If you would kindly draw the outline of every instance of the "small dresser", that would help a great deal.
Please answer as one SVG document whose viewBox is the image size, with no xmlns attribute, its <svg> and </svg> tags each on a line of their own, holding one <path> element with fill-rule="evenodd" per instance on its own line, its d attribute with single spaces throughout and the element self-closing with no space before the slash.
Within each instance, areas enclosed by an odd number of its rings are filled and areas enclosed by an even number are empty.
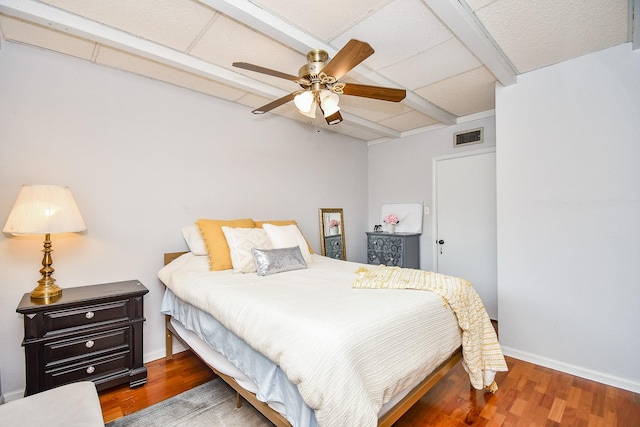
<svg viewBox="0 0 640 427">
<path fill-rule="evenodd" d="M 29 293 L 25 294 L 16 310 L 24 316 L 24 341 L 26 368 L 26 396 L 65 384 L 85 380 L 93 381 L 99 390 L 127 383 L 132 387 L 143 385 L 147 379 L 147 370 L 143 363 L 143 324 L 144 320 L 143 297 L 149 291 L 138 280 L 127 281 L 64 289 L 61 296 L 54 302 L 45 305 L 36 300 L 32 300 Z"/>
<path fill-rule="evenodd" d="M 342 237 L 343 236 L 339 235 L 324 236 L 325 242 L 325 252 L 327 257 L 338 259 L 343 259 Z"/>
<path fill-rule="evenodd" d="M 405 233 L 367 232 L 367 262 L 370 264 L 384 264 L 388 266 L 394 266 L 412 268 L 418 269 L 420 264 L 419 243 L 420 233 Z"/>
</svg>

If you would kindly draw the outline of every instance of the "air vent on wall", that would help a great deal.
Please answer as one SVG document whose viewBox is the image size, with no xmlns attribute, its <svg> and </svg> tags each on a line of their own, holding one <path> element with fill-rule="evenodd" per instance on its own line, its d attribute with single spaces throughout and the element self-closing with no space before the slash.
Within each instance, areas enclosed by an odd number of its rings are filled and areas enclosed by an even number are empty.
<svg viewBox="0 0 640 427">
<path fill-rule="evenodd" d="M 474 144 L 478 144 L 483 142 L 483 128 L 479 128 L 471 130 L 462 132 L 455 133 L 453 141 L 455 147 L 466 145 Z"/>
</svg>

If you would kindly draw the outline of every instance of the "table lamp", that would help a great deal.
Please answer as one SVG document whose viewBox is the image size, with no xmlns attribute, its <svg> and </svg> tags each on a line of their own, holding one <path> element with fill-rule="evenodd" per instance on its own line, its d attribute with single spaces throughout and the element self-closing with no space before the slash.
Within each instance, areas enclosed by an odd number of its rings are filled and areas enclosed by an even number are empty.
<svg viewBox="0 0 640 427">
<path fill-rule="evenodd" d="M 69 188 L 64 186 L 46 185 L 23 185 L 2 232 L 15 235 L 28 234 L 45 234 L 41 274 L 42 278 L 38 282 L 38 286 L 31 291 L 31 298 L 45 301 L 56 300 L 62 293 L 62 289 L 56 284 L 52 275 L 54 271 L 52 267 L 51 249 L 52 245 L 50 235 L 56 233 L 79 232 L 86 230 L 86 226 Z"/>
</svg>

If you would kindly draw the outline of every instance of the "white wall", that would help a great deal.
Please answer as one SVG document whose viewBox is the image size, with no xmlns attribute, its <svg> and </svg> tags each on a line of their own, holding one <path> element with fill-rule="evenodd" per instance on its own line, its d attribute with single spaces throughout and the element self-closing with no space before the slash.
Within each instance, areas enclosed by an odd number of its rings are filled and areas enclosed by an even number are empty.
<svg viewBox="0 0 640 427">
<path fill-rule="evenodd" d="M 367 231 L 373 231 L 374 224 L 381 224 L 381 206 L 386 203 L 421 202 L 430 207 L 430 215 L 423 215 L 423 230 L 420 240 L 420 267 L 424 270 L 433 270 L 435 236 L 433 228 L 433 159 L 437 157 L 495 146 L 495 117 L 491 117 L 475 120 L 387 142 L 369 146 L 369 179 L 368 220 Z M 453 133 L 477 128 L 484 127 L 484 143 L 453 148 Z M 364 234 L 361 238 L 365 240 Z"/>
<path fill-rule="evenodd" d="M 253 116 L 249 108 L 139 76 L 93 64 L 74 58 L 13 43 L 3 43 L 0 53 L 0 223 L 3 227 L 22 183 L 50 183 L 70 186 L 89 229 L 85 234 L 53 236 L 55 278 L 62 288 L 138 278 L 151 290 L 145 299 L 145 361 L 163 357 L 163 317 L 158 313 L 163 287 L 156 277 L 164 253 L 186 249 L 179 230 L 200 217 L 215 218 L 296 219 L 315 250 L 320 251 L 318 207 L 343 207 L 344 211 L 348 258 L 355 261 L 365 261 L 365 250 L 367 165 L 366 143 L 336 133 L 321 131 L 272 114 Z M 19 237 L 0 234 L 0 370 L 3 393 L 10 399 L 21 396 L 24 383 L 24 355 L 22 347 L 22 317 L 14 312 L 22 295 L 34 288 L 39 277 L 43 236 Z"/>
<path fill-rule="evenodd" d="M 496 102 L 498 231 L 498 287 L 500 338 L 506 353 L 517 358 L 632 390 L 640 393 L 640 331 L 640 51 L 632 51 L 629 43 L 520 76 L 516 85 L 497 89 Z"/>
</svg>

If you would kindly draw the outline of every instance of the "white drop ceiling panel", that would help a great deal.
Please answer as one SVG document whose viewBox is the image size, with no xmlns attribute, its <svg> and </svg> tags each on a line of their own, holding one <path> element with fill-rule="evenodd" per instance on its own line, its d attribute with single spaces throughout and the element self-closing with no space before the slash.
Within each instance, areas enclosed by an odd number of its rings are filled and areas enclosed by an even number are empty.
<svg viewBox="0 0 640 427">
<path fill-rule="evenodd" d="M 462 74 L 451 77 L 434 84 L 421 89 L 416 90 L 416 92 L 432 100 L 447 110 L 459 116 L 463 116 L 471 114 L 475 111 L 483 111 L 492 109 L 495 104 L 494 87 L 494 77 L 483 66 Z"/>
<path fill-rule="evenodd" d="M 459 40 L 452 38 L 444 42 L 394 65 L 381 69 L 379 73 L 394 81 L 401 81 L 406 88 L 413 90 L 439 81 L 454 75 L 458 75 L 481 65 L 478 59 L 469 52 Z"/>
<path fill-rule="evenodd" d="M 413 110 L 402 102 L 398 103 L 350 96 L 343 96 L 340 100 L 341 109 L 342 107 L 351 113 L 363 118 L 376 122 L 398 115 L 406 113 Z"/>
<path fill-rule="evenodd" d="M 201 29 L 215 16 L 215 12 L 199 3 L 188 0 L 118 0 L 96 1 L 58 0 L 44 0 L 43 2 L 71 12 L 89 19 L 159 43 L 184 52 L 196 37 Z"/>
<path fill-rule="evenodd" d="M 501 48 L 520 72 L 526 72 L 609 47 L 626 41 L 628 28 L 628 3 L 624 1 L 580 0 L 540 0 L 525 2 L 517 0 L 498 0 L 474 12 Z"/>
<path fill-rule="evenodd" d="M 420 0 L 405 0 L 392 2 L 385 7 L 355 25 L 333 40 L 333 45 L 342 46 L 353 38 L 368 42 L 377 52 L 367 60 L 367 64 L 375 70 L 398 63 L 445 41 L 453 36 Z"/>
<path fill-rule="evenodd" d="M 466 2 L 471 9 L 475 11 L 478 9 L 488 5 L 495 2 L 497 0 L 467 0 Z"/>
<path fill-rule="evenodd" d="M 380 121 L 379 123 L 402 132 L 424 127 L 437 123 L 437 121 L 430 117 L 415 111 L 409 111 L 409 112 L 386 119 Z"/>
<path fill-rule="evenodd" d="M 385 5 L 390 0 L 352 0 L 348 1 L 340 0 L 332 0 L 316 1 L 306 0 L 293 2 L 289 0 L 257 0 L 255 3 L 288 21 L 301 29 L 314 35 L 324 41 L 329 41 L 340 34 L 353 25 L 359 22 Z"/>
<path fill-rule="evenodd" d="M 376 132 L 367 130 L 366 129 L 362 129 L 348 134 L 350 136 L 367 141 L 374 141 L 378 139 L 383 138 L 381 135 Z"/>
<path fill-rule="evenodd" d="M 0 15 L 0 25 L 3 35 L 7 40 L 20 42 L 36 46 L 91 61 L 96 43 L 88 40 L 73 36 L 38 25 Z"/>
</svg>

